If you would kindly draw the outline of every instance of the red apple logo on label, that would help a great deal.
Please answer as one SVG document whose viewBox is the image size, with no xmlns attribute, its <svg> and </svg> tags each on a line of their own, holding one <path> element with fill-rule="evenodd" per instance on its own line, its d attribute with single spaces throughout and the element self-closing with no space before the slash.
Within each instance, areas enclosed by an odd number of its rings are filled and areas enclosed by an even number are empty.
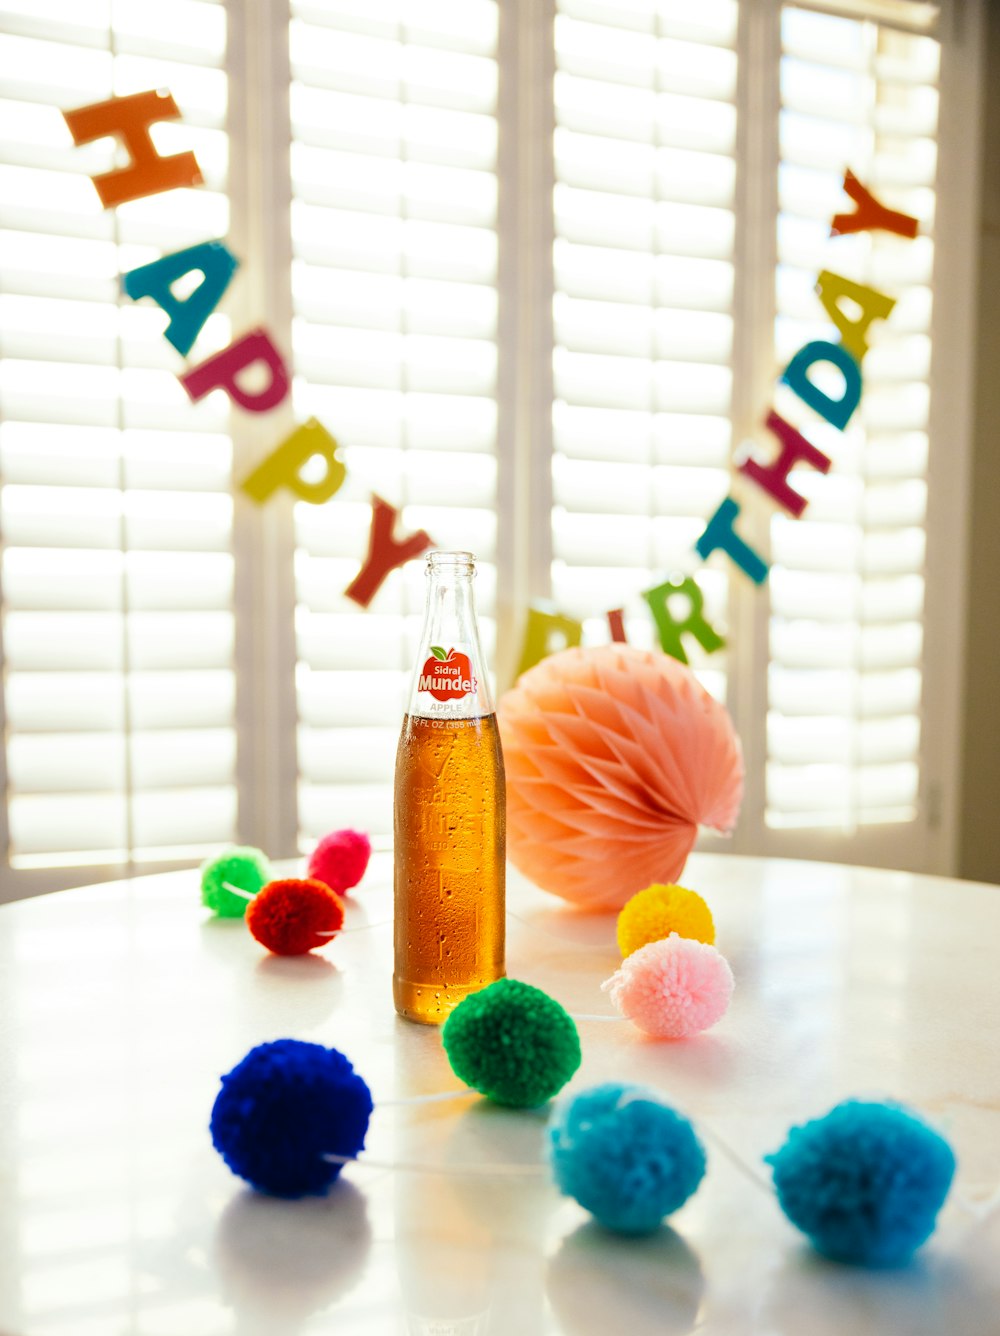
<svg viewBox="0 0 1000 1336">
<path fill-rule="evenodd" d="M 456 700 L 465 695 L 476 691 L 478 683 L 472 673 L 469 656 L 458 652 L 453 648 L 446 652 L 441 646 L 431 646 L 431 656 L 424 664 L 419 678 L 418 690 L 428 692 L 438 701 Z"/>
</svg>

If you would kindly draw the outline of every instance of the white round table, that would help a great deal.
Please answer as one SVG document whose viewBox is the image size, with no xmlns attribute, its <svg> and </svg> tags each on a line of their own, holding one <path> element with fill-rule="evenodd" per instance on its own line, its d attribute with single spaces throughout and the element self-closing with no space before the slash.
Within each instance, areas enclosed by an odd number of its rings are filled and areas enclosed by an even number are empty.
<svg viewBox="0 0 1000 1336">
<path fill-rule="evenodd" d="M 707 897 L 738 984 L 731 1011 L 712 1032 L 681 1044 L 647 1041 L 626 1022 L 580 1021 L 584 1060 L 570 1090 L 610 1078 L 648 1082 L 763 1174 L 762 1155 L 782 1143 L 788 1127 L 850 1095 L 891 1096 L 911 1103 L 946 1130 L 960 1158 L 957 1182 L 934 1237 L 908 1269 L 873 1273 L 826 1263 L 810 1251 L 760 1184 L 708 1141 L 709 1170 L 700 1190 L 657 1236 L 631 1241 L 604 1234 L 539 1171 L 546 1113 L 502 1110 L 476 1098 L 405 1106 L 388 1100 L 458 1088 L 434 1030 L 398 1021 L 391 1005 L 391 866 L 379 854 L 350 906 L 345 932 L 322 954 L 288 960 L 267 955 L 239 921 L 211 920 L 199 904 L 197 872 L 172 873 L 49 896 L 0 908 L 0 1335 L 5 1336 L 290 1336 L 305 1333 L 447 1336 L 678 1336 L 696 1330 L 700 1336 L 993 1336 L 1000 1327 L 1000 888 L 829 865 L 704 855 L 692 857 L 684 879 Z M 255 1195 L 231 1175 L 211 1146 L 206 1127 L 220 1077 L 256 1043 L 288 1035 L 340 1047 L 370 1084 L 376 1102 L 364 1164 L 350 1165 L 327 1198 L 288 1202 Z M 579 917 L 511 874 L 508 972 L 549 990 L 574 1013 L 610 1012 L 599 983 L 617 966 L 613 917 Z"/>
</svg>

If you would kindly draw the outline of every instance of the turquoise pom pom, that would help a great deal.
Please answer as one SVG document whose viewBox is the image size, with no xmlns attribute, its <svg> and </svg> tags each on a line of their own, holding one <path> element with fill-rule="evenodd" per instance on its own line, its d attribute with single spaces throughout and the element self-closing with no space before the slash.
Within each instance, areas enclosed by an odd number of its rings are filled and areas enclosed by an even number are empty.
<svg viewBox="0 0 1000 1336">
<path fill-rule="evenodd" d="M 848 1100 L 834 1107 L 827 1115 L 790 1130 L 786 1143 L 766 1160 L 771 1164 L 779 1203 L 789 1220 L 808 1237 L 818 1251 L 834 1260 L 877 1267 L 905 1264 L 933 1232 L 938 1212 L 947 1196 L 957 1164 L 950 1143 L 915 1115 L 897 1104 Z"/>
<path fill-rule="evenodd" d="M 704 1176 L 707 1158 L 690 1122 L 660 1100 L 654 1091 L 635 1085 L 606 1083 L 584 1091 L 561 1103 L 554 1111 L 548 1127 L 549 1157 L 559 1189 L 593 1214 L 600 1224 L 615 1232 L 634 1235 L 652 1232 L 693 1194 Z"/>
</svg>

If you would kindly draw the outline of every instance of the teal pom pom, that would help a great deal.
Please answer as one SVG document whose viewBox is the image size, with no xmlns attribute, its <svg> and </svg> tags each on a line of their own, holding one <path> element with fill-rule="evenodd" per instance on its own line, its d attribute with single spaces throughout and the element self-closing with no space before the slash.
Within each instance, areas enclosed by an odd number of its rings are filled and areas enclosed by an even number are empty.
<svg viewBox="0 0 1000 1336">
<path fill-rule="evenodd" d="M 635 1085 L 606 1082 L 560 1103 L 549 1120 L 548 1155 L 559 1189 L 593 1214 L 599 1223 L 613 1232 L 634 1235 L 651 1233 L 695 1192 L 705 1173 L 707 1156 L 689 1121 L 660 1100 L 654 1091 Z"/>
<path fill-rule="evenodd" d="M 219 916 L 236 918 L 244 916 L 249 900 L 226 889 L 226 883 L 236 886 L 254 896 L 272 879 L 271 865 L 265 854 L 256 847 L 230 847 L 203 864 L 201 870 L 201 894 L 204 905 Z"/>
<path fill-rule="evenodd" d="M 546 993 L 523 982 L 504 978 L 465 998 L 449 1016 L 442 1030 L 443 1044 L 453 1071 L 463 1082 L 498 1103 L 516 1107 L 536 1107 L 546 1102 L 566 1084 L 580 1066 L 581 1050 L 576 1025 L 563 1007 Z"/>
<path fill-rule="evenodd" d="M 957 1166 L 951 1145 L 926 1123 L 899 1105 L 849 1100 L 834 1107 L 829 1114 L 790 1130 L 785 1146 L 767 1158 L 772 1167 L 779 1204 L 791 1222 L 807 1236 L 818 1251 L 834 1260 L 877 1267 L 905 1264 L 933 1232 L 937 1215 L 946 1198 Z"/>
</svg>

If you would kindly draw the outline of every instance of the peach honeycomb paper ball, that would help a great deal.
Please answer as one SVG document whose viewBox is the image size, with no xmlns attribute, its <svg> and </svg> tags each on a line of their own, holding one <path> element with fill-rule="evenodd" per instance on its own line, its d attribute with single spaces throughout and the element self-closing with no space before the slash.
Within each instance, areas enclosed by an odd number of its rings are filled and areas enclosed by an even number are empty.
<svg viewBox="0 0 1000 1336">
<path fill-rule="evenodd" d="M 549 656 L 524 674 L 500 702 L 499 714 L 507 782 L 507 853 L 516 867 L 539 886 L 585 909 L 619 910 L 630 896 L 652 882 L 676 883 L 702 824 L 729 833 L 737 820 L 744 785 L 741 747 L 727 711 L 702 686 L 689 668 L 663 653 L 615 645 L 569 649 Z"/>
</svg>

